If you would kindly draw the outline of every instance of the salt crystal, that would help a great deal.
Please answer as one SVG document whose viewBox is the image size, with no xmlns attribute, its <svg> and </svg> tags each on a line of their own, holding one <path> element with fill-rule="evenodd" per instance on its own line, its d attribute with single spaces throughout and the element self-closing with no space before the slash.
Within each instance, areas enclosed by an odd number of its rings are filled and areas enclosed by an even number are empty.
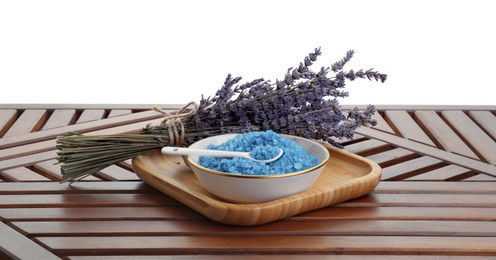
<svg viewBox="0 0 496 260">
<path fill-rule="evenodd" d="M 237 174 L 252 175 L 269 175 L 289 173 L 303 170 L 314 166 L 318 164 L 318 158 L 307 153 L 303 147 L 291 140 L 270 130 L 266 131 L 260 131 L 250 132 L 238 135 L 235 138 L 231 139 L 220 145 L 210 145 L 206 148 L 214 150 L 223 150 L 245 152 L 250 152 L 253 158 L 262 160 L 272 158 L 276 156 L 278 152 L 278 148 L 281 148 L 284 152 L 280 159 L 270 163 L 257 162 L 241 158 L 232 158 L 212 157 L 202 156 L 199 160 L 199 164 L 207 168 L 218 171 Z"/>
</svg>

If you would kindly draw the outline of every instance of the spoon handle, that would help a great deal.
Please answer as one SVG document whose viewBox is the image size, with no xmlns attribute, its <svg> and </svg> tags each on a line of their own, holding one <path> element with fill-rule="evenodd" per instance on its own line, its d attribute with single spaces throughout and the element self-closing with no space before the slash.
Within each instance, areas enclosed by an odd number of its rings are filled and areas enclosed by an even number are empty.
<svg viewBox="0 0 496 260">
<path fill-rule="evenodd" d="M 161 150 L 162 154 L 180 155 L 199 156 L 225 157 L 238 157 L 247 158 L 247 157 L 249 153 L 242 152 L 226 151 L 217 150 L 199 149 L 190 148 L 174 147 L 163 147 Z"/>
</svg>

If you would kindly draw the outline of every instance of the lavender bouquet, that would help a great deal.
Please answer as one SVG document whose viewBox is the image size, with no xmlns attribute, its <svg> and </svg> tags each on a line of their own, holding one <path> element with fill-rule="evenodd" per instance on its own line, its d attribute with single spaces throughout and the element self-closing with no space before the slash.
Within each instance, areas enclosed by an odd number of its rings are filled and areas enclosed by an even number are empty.
<svg viewBox="0 0 496 260">
<path fill-rule="evenodd" d="M 210 136 L 227 133 L 240 133 L 250 131 L 272 130 L 278 133 L 293 135 L 324 141 L 336 146 L 341 147 L 336 139 L 353 139 L 354 130 L 365 124 L 373 125 L 377 123 L 371 118 L 375 111 L 374 106 L 370 105 L 363 110 L 353 109 L 345 112 L 341 109 L 337 98 L 348 97 L 348 92 L 343 90 L 347 80 L 353 81 L 358 78 L 384 82 L 388 76 L 373 70 L 344 70 L 344 66 L 352 57 L 355 51 L 349 50 L 344 58 L 328 67 L 323 67 L 316 72 L 310 68 L 321 54 L 320 48 L 316 48 L 297 67 L 288 69 L 283 79 L 273 82 L 261 78 L 240 84 L 242 77 L 232 77 L 229 73 L 223 85 L 213 97 L 201 98 L 199 104 L 192 102 L 176 113 L 170 114 L 158 108 L 153 108 L 165 116 L 164 121 L 156 126 L 147 126 L 137 133 L 99 136 L 89 136 L 79 135 L 57 137 L 58 160 L 61 164 L 63 182 L 81 179 L 115 163 L 159 150 L 165 145 L 186 146 L 200 139 Z"/>
</svg>

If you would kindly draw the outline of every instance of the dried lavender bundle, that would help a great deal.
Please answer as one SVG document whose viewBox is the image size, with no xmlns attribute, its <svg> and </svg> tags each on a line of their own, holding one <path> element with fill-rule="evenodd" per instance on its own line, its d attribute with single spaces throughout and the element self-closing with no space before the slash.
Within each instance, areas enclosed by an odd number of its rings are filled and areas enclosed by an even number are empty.
<svg viewBox="0 0 496 260">
<path fill-rule="evenodd" d="M 336 146 L 340 146 L 334 138 L 353 138 L 354 130 L 365 124 L 376 125 L 376 121 L 372 119 L 375 109 L 371 104 L 364 110 L 353 109 L 349 111 L 342 111 L 337 98 L 348 97 L 348 92 L 343 90 L 347 80 L 352 81 L 358 78 L 385 82 L 387 75 L 372 70 L 344 71 L 344 66 L 353 57 L 354 51 L 348 51 L 344 58 L 328 67 L 323 67 L 316 71 L 312 71 L 311 67 L 321 53 L 320 48 L 316 48 L 297 67 L 288 69 L 283 79 L 273 83 L 269 80 L 259 79 L 240 84 L 242 77 L 227 76 L 223 85 L 213 97 L 202 98 L 195 112 L 178 121 L 166 121 L 159 125 L 145 127 L 141 132 L 133 134 L 98 136 L 69 136 L 59 137 L 57 141 L 58 159 L 62 164 L 61 169 L 64 181 L 74 181 L 95 173 L 109 165 L 151 152 L 178 141 L 174 139 L 178 131 L 175 124 L 179 123 L 185 129 L 184 138 L 179 144 L 186 146 L 202 138 L 225 133 L 270 130 L 283 134 L 289 134 L 324 141 Z"/>
</svg>

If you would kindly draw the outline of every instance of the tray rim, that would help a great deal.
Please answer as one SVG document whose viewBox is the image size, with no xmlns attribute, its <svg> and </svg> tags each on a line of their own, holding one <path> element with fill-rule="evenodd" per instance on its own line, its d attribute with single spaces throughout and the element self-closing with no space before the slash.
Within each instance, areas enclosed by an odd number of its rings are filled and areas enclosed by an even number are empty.
<svg viewBox="0 0 496 260">
<path fill-rule="evenodd" d="M 366 195 L 376 187 L 380 180 L 382 173 L 381 167 L 376 163 L 368 159 L 345 150 L 338 148 L 326 143 L 322 143 L 329 151 L 331 155 L 331 159 L 335 157 L 347 157 L 361 162 L 367 164 L 370 168 L 370 172 L 364 175 L 346 180 L 329 186 L 325 189 L 316 189 L 312 188 L 308 191 L 272 201 L 259 203 L 245 204 L 240 204 L 224 201 L 217 198 L 213 195 L 208 196 L 208 200 L 205 200 L 205 194 L 191 189 L 189 186 L 181 183 L 177 180 L 159 173 L 150 173 L 142 169 L 141 165 L 147 165 L 141 158 L 151 155 L 140 156 L 132 159 L 132 165 L 135 172 L 141 180 L 182 203 L 208 218 L 217 222 L 232 225 L 248 226 L 264 224 L 313 210 L 321 208 Z M 333 197 L 330 199 L 325 199 L 320 202 L 314 203 L 304 203 L 321 195 Z M 350 196 L 335 195 L 335 192 L 339 194 L 349 188 L 355 189 L 354 193 Z M 283 208 L 276 211 L 283 211 L 268 217 L 263 215 L 264 213 L 279 208 Z M 285 210 L 283 209 L 294 207 L 299 208 L 295 210 Z M 254 221 L 254 214 L 260 216 Z M 196 177 L 191 169 L 191 176 Z"/>
</svg>

